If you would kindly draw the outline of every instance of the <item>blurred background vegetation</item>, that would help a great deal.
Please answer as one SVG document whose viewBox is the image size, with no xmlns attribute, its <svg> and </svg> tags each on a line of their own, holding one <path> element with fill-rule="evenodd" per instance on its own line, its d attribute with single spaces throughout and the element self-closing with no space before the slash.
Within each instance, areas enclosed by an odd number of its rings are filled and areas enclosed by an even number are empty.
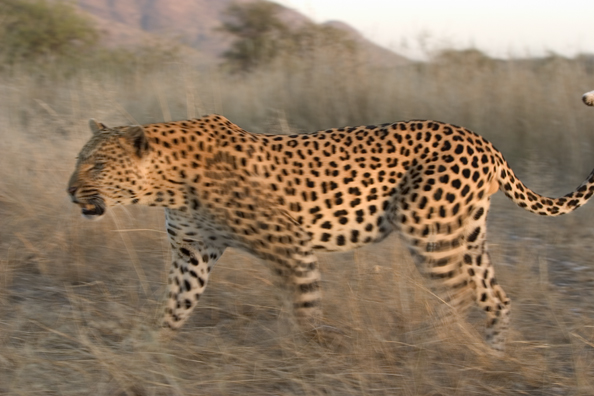
<svg viewBox="0 0 594 396">
<path fill-rule="evenodd" d="M 0 39 L 2 43 L 1 52 L 3 62 L 10 64 L 29 62 L 41 63 L 63 58 L 72 58 L 91 51 L 96 47 L 99 38 L 99 34 L 88 17 L 77 12 L 73 6 L 64 2 L 50 3 L 45 0 L 33 0 L 29 1 L 17 0 L 1 0 L 0 5 L 0 13 L 2 17 L 0 25 Z"/>
<path fill-rule="evenodd" d="M 227 19 L 223 23 L 221 31 L 232 35 L 235 39 L 229 50 L 225 51 L 222 55 L 229 70 L 246 72 L 253 71 L 259 67 L 268 67 L 277 59 L 284 58 L 284 60 L 310 58 L 318 51 L 329 52 L 335 56 L 342 57 L 356 54 L 356 43 L 342 31 L 331 26 L 320 26 L 308 21 L 297 29 L 292 29 L 279 18 L 280 5 L 274 3 L 261 1 L 247 4 L 232 4 L 225 12 Z"/>
<path fill-rule="evenodd" d="M 249 131 L 267 133 L 298 133 L 348 125 L 362 125 L 410 119 L 435 119 L 465 126 L 486 137 L 499 148 L 525 183 L 540 193 L 558 197 L 576 187 L 593 167 L 594 112 L 581 103 L 581 94 L 594 88 L 594 57 L 587 54 L 568 59 L 554 54 L 536 59 L 492 59 L 477 49 L 427 48 L 426 61 L 409 60 L 377 48 L 338 24 L 317 25 L 285 14 L 287 9 L 269 2 L 211 3 L 222 8 L 222 21 L 212 29 L 223 44 L 213 58 L 187 38 L 139 41 L 134 45 L 121 45 L 108 34 L 122 25 L 100 24 L 71 3 L 42 0 L 0 0 L 0 395 L 66 394 L 99 395 L 245 394 L 314 395 L 590 395 L 594 393 L 594 265 L 591 254 L 593 212 L 588 205 L 577 214 L 548 220 L 525 213 L 497 194 L 489 220 L 492 258 L 501 284 L 513 300 L 513 326 L 508 352 L 502 357 L 491 356 L 482 342 L 483 316 L 477 313 L 468 320 L 446 324 L 431 315 L 439 301 L 427 290 L 395 235 L 388 243 L 351 254 L 321 255 L 327 322 L 345 333 L 335 345 L 325 346 L 307 341 L 285 326 L 290 313 L 277 302 L 267 267 L 237 252 L 226 252 L 213 274 L 212 281 L 191 321 L 170 344 L 158 344 L 151 333 L 161 310 L 169 252 L 163 229 L 163 211 L 144 208 L 115 208 L 102 223 L 84 221 L 64 190 L 79 150 L 89 136 L 87 121 L 91 116 L 109 125 L 170 121 L 218 112 Z"/>
<path fill-rule="evenodd" d="M 370 44 L 348 30 L 329 24 L 319 25 L 305 19 L 294 21 L 283 14 L 288 10 L 277 4 L 265 1 L 231 3 L 221 12 L 222 22 L 212 32 L 228 39 L 215 60 L 186 44 L 187 39 L 140 41 L 126 47 L 109 41 L 109 29 L 99 28 L 95 20 L 69 2 L 44 0 L 0 0 L 0 78 L 6 78 L 6 87 L 16 83 L 35 85 L 37 104 L 19 108 L 20 113 L 52 110 L 64 120 L 68 111 L 61 99 L 47 97 L 42 93 L 71 88 L 74 84 L 107 86 L 114 83 L 129 99 L 120 99 L 117 108 L 128 114 L 118 121 L 156 122 L 168 118 L 183 118 L 213 111 L 222 112 L 246 128 L 261 132 L 274 123 L 302 132 L 342 125 L 379 123 L 412 118 L 426 118 L 461 124 L 491 138 L 508 155 L 530 156 L 537 152 L 558 162 L 562 153 L 572 150 L 576 155 L 564 161 L 574 164 L 590 146 L 592 139 L 588 136 L 578 139 L 557 139 L 561 129 L 564 136 L 577 136 L 578 129 L 590 124 L 586 115 L 582 120 L 578 95 L 593 87 L 594 56 L 585 54 L 571 59 L 552 54 L 546 58 L 495 60 L 476 49 L 427 48 L 426 61 L 413 61 L 393 54 L 390 63 L 370 55 Z"/>
</svg>

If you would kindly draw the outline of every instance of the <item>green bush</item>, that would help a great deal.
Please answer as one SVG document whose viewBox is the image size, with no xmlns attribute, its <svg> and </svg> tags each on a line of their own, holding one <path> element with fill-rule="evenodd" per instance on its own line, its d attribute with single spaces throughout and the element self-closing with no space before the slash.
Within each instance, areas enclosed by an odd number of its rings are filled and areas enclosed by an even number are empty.
<svg viewBox="0 0 594 396">
<path fill-rule="evenodd" d="M 251 71 L 262 66 L 269 65 L 281 56 L 285 58 L 307 58 L 320 49 L 325 50 L 331 49 L 335 52 L 353 54 L 356 49 L 356 43 L 348 37 L 347 33 L 331 26 L 322 26 L 309 22 L 303 24 L 298 28 L 292 29 L 281 20 L 279 13 L 284 9 L 280 5 L 266 1 L 258 1 L 244 4 L 233 4 L 226 10 L 226 18 L 220 30 L 236 37 L 230 49 L 224 53 L 225 63 L 232 71 Z"/>
<path fill-rule="evenodd" d="M 223 24 L 221 30 L 232 35 L 236 38 L 230 49 L 222 55 L 233 69 L 247 71 L 272 60 L 278 55 L 288 34 L 288 28 L 279 18 L 277 14 L 280 9 L 278 4 L 262 1 L 242 5 L 232 4 L 225 12 L 227 19 Z"/>
<path fill-rule="evenodd" d="M 0 53 L 5 63 L 12 64 L 24 60 L 29 61 L 33 60 L 40 61 L 64 57 L 75 57 L 80 55 L 82 51 L 92 48 L 97 44 L 100 35 L 91 20 L 78 12 L 71 4 L 63 2 L 49 2 L 45 0 L 0 0 L 0 42 L 2 42 Z"/>
</svg>

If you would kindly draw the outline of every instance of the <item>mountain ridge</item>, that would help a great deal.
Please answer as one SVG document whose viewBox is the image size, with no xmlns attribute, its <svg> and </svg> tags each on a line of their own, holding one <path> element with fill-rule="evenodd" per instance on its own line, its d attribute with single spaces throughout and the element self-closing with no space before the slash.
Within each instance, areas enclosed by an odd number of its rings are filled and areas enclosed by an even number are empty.
<svg viewBox="0 0 594 396">
<path fill-rule="evenodd" d="M 78 8 L 92 17 L 98 28 L 103 34 L 103 43 L 110 47 L 132 47 L 140 45 L 150 45 L 157 42 L 174 43 L 182 43 L 197 50 L 205 61 L 214 63 L 220 59 L 221 54 L 227 50 L 233 41 L 233 37 L 220 31 L 225 10 L 232 4 L 245 4 L 254 0 L 82 0 L 75 0 Z M 383 66 L 397 66 L 409 61 L 405 58 L 364 38 L 356 29 L 341 21 L 329 21 L 322 24 L 334 27 L 343 31 L 360 46 L 371 63 Z M 295 28 L 305 23 L 314 23 L 308 17 L 290 8 L 281 6 L 279 16 L 289 27 Z"/>
</svg>

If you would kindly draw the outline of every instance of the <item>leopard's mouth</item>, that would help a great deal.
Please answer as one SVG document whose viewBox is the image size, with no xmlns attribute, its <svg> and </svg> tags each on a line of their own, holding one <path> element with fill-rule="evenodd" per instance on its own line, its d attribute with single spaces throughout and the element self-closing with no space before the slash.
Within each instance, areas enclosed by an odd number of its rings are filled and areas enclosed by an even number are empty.
<svg viewBox="0 0 594 396">
<path fill-rule="evenodd" d="M 90 200 L 86 203 L 80 203 L 79 205 L 81 208 L 82 215 L 87 219 L 94 220 L 99 218 L 104 215 L 106 210 L 106 206 L 103 200 L 99 198 L 95 198 Z"/>
</svg>

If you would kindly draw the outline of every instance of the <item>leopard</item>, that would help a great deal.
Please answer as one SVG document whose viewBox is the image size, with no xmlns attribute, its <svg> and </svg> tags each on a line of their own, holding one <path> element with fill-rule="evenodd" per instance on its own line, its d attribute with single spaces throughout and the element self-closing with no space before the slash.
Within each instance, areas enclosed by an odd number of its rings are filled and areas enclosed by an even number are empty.
<svg viewBox="0 0 594 396">
<path fill-rule="evenodd" d="M 204 292 L 212 269 L 228 247 L 243 250 L 268 263 L 288 294 L 293 316 L 300 328 L 314 329 L 322 323 L 321 277 L 316 251 L 346 251 L 380 241 L 395 231 L 408 248 L 416 265 L 447 304 L 461 313 L 474 304 L 486 314 L 485 340 L 494 351 L 503 351 L 510 324 L 511 301 L 497 281 L 486 243 L 486 221 L 492 195 L 500 190 L 522 209 L 543 216 L 559 216 L 573 211 L 587 202 L 594 193 L 594 171 L 573 191 L 560 198 L 549 198 L 532 191 L 520 181 L 500 152 L 484 138 L 464 127 L 432 120 L 415 120 L 364 126 L 336 128 L 301 134 L 258 134 L 248 132 L 221 115 L 212 114 L 190 120 L 111 127 L 92 119 L 88 122 L 92 135 L 78 155 L 74 172 L 68 182 L 67 193 L 87 219 L 98 219 L 115 205 L 141 205 L 164 208 L 166 231 L 172 254 L 162 326 L 172 330 L 179 329 L 189 317 Z M 584 104 L 594 106 L 593 91 L 583 95 Z"/>
</svg>

